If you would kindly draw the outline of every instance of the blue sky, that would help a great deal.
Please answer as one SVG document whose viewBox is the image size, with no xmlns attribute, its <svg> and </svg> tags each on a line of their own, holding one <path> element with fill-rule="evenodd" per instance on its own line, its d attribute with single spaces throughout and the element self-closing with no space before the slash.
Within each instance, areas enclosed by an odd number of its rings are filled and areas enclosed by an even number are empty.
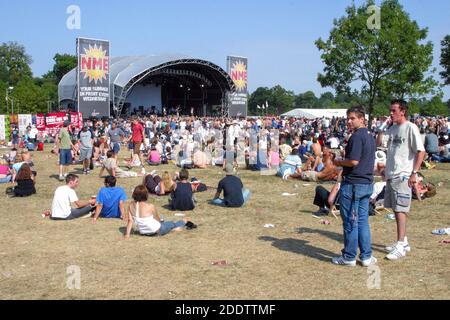
<svg viewBox="0 0 450 320">
<path fill-rule="evenodd" d="M 75 40 L 78 36 L 111 40 L 111 55 L 138 55 L 168 52 L 185 54 L 209 60 L 225 68 L 227 55 L 233 54 L 249 57 L 249 90 L 253 91 L 260 86 L 271 87 L 278 84 L 297 93 L 312 90 L 318 95 L 331 89 L 321 87 L 317 80 L 317 74 L 323 70 L 320 54 L 313 42 L 320 37 L 327 38 L 332 27 L 333 19 L 344 15 L 346 7 L 351 4 L 351 0 L 317 0 L 313 1 L 291 0 L 266 1 L 246 0 L 184 0 L 147 0 L 108 0 L 57 0 L 14 0 L 1 0 L 0 42 L 16 41 L 24 45 L 33 59 L 32 70 L 37 77 L 45 73 L 54 65 L 52 59 L 55 53 L 75 53 Z M 450 0 L 405 0 L 400 2 L 421 27 L 429 27 L 428 40 L 434 43 L 434 65 L 439 73 L 440 42 L 446 34 L 450 34 Z M 69 16 L 66 12 L 67 7 L 73 4 L 81 8 L 81 30 L 67 30 L 66 23 Z M 444 88 L 444 99 L 450 99 L 450 86 Z M 362 0 L 355 0 L 356 4 L 361 4 Z"/>
</svg>

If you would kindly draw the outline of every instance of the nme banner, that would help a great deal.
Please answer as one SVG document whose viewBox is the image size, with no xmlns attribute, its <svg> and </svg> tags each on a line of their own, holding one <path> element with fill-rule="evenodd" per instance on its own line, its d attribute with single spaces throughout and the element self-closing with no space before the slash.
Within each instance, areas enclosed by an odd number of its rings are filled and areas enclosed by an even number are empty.
<svg viewBox="0 0 450 320">
<path fill-rule="evenodd" d="M 110 46 L 109 41 L 79 38 L 77 40 L 78 68 L 77 76 L 78 80 L 78 111 L 87 116 L 102 117 L 110 117 L 110 71 L 109 67 L 110 59 Z"/>
<path fill-rule="evenodd" d="M 46 119 L 46 131 L 48 135 L 54 137 L 58 134 L 59 130 L 63 127 L 64 121 L 68 120 L 68 116 L 66 113 L 62 112 L 57 112 L 59 113 L 53 113 L 47 114 Z"/>
<path fill-rule="evenodd" d="M 235 92 L 229 94 L 229 117 L 247 117 L 248 93 L 248 59 L 246 58 L 232 56 L 228 56 L 227 61 L 227 68 L 228 72 L 234 83 L 236 88 Z"/>
</svg>

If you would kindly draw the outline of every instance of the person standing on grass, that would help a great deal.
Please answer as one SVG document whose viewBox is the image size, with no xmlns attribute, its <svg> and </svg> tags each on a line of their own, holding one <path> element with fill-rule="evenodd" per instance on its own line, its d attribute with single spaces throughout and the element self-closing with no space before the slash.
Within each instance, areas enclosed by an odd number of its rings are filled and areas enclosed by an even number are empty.
<svg viewBox="0 0 450 320">
<path fill-rule="evenodd" d="M 141 145 L 143 144 L 144 138 L 144 129 L 140 122 L 139 122 L 137 118 L 136 117 L 133 121 L 132 130 L 132 134 L 129 140 L 129 141 L 133 142 L 134 146 L 134 154 L 138 155 L 138 156 L 140 160 L 142 169 L 142 173 L 145 174 L 144 161 L 143 155 L 141 151 Z"/>
<path fill-rule="evenodd" d="M 341 216 L 343 220 L 344 246 L 341 256 L 332 259 L 332 264 L 355 267 L 358 248 L 360 249 L 360 257 L 362 265 L 367 267 L 376 263 L 377 259 L 372 256 L 371 239 L 371 235 L 369 221 L 369 199 L 373 192 L 373 183 L 374 179 L 373 172 L 376 151 L 375 140 L 365 126 L 365 113 L 363 107 L 358 106 L 347 109 L 347 121 L 348 129 L 353 132 L 346 147 L 344 160 L 335 160 L 334 164 L 339 167 L 343 167 L 343 180 L 340 189 L 340 195 L 339 200 Z"/>
<path fill-rule="evenodd" d="M 407 120 L 408 104 L 403 100 L 395 100 L 391 102 L 390 111 L 390 118 L 387 122 L 387 125 L 391 125 L 384 134 L 380 129 L 379 131 L 376 144 L 381 145 L 384 135 L 388 136 L 387 151 L 387 157 L 385 173 L 387 180 L 384 203 L 385 208 L 391 208 L 395 214 L 397 226 L 397 242 L 391 246 L 386 247 L 386 251 L 390 253 L 385 257 L 389 260 L 397 260 L 405 256 L 411 249 L 406 234 L 406 230 L 407 216 L 410 210 L 412 195 L 412 190 L 416 185 L 418 181 L 417 175 L 420 169 L 426 153 L 420 134 L 418 127 Z"/>
<path fill-rule="evenodd" d="M 70 134 L 68 129 L 70 122 L 66 120 L 63 125 L 58 135 L 57 146 L 59 149 L 59 180 L 62 182 L 67 175 L 68 167 L 72 162 L 72 149 L 75 147 L 72 143 Z"/>
<path fill-rule="evenodd" d="M 114 153 L 114 157 L 117 161 L 118 155 L 120 151 L 120 144 L 123 139 L 125 136 L 125 134 L 122 129 L 117 126 L 117 122 L 113 122 L 112 125 L 111 129 L 108 131 L 107 136 L 110 140 L 111 149 Z"/>
<path fill-rule="evenodd" d="M 94 137 L 93 133 L 91 132 L 86 124 L 80 132 L 79 131 L 78 137 L 80 144 L 80 156 L 79 160 L 83 162 L 83 171 L 84 175 L 89 173 L 90 163 L 92 157 Z"/>
</svg>

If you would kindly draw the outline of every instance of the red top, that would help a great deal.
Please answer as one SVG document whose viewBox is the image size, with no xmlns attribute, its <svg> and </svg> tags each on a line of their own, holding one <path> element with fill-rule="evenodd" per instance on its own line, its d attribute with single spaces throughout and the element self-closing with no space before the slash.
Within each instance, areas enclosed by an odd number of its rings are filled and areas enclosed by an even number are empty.
<svg viewBox="0 0 450 320">
<path fill-rule="evenodd" d="M 138 122 L 137 124 L 133 126 L 132 131 L 132 141 L 135 142 L 142 142 L 143 140 L 144 129 L 142 125 Z"/>
</svg>

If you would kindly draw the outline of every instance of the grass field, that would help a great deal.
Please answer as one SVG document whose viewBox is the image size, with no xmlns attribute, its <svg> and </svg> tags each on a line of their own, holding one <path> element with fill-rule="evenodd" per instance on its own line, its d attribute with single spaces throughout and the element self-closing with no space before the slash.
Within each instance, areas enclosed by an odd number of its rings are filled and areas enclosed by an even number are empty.
<svg viewBox="0 0 450 320">
<path fill-rule="evenodd" d="M 214 190 L 198 194 L 199 205 L 188 216 L 199 226 L 196 230 L 170 234 L 164 237 L 150 238 L 133 235 L 129 241 L 123 241 L 124 223 L 119 220 L 101 220 L 94 226 L 89 218 L 66 222 L 56 222 L 41 218 L 42 211 L 50 208 L 54 190 L 62 183 L 57 180 L 57 157 L 47 152 L 34 154 L 35 168 L 38 172 L 37 195 L 27 198 L 7 198 L 5 194 L 6 185 L 0 185 L 1 202 L 0 209 L 0 299 L 336 299 L 450 299 L 450 245 L 438 243 L 450 237 L 431 235 L 433 229 L 450 226 L 450 165 L 442 165 L 424 174 L 431 182 L 442 183 L 437 196 L 422 203 L 414 202 L 408 230 L 412 251 L 405 259 L 395 262 L 384 260 L 383 246 L 392 243 L 396 236 L 395 222 L 380 216 L 370 217 L 374 254 L 379 260 L 381 282 L 380 289 L 369 289 L 367 283 L 372 274 L 359 265 L 355 268 L 335 267 L 330 262 L 332 257 L 339 254 L 343 243 L 341 221 L 330 217 L 331 225 L 324 225 L 311 215 L 317 208 L 312 205 L 315 183 L 306 186 L 300 181 L 285 182 L 273 176 L 264 176 L 248 171 L 238 172 L 245 186 L 253 192 L 247 207 L 236 209 L 215 208 L 206 202 L 214 196 Z M 82 176 L 77 193 L 81 199 L 97 193 L 102 184 L 97 169 L 88 176 Z M 215 187 L 224 174 L 218 167 L 206 170 L 191 170 L 190 174 Z M 67 286 L 68 275 L 67 268 L 74 265 L 81 269 L 81 289 L 70 290 Z M 174 213 L 162 208 L 168 199 L 151 197 L 151 201 L 168 220 L 176 220 Z M 133 187 L 141 182 L 139 178 L 118 180 L 130 198 Z M 228 260 L 228 266 L 211 266 L 213 260 Z M 174 166 L 161 166 L 156 170 L 173 172 L 177 170 Z M 299 194 L 293 197 L 282 197 L 283 192 Z M 79 172 L 82 166 L 72 166 L 73 172 Z M 264 224 L 273 224 L 275 228 L 265 229 Z"/>
</svg>

